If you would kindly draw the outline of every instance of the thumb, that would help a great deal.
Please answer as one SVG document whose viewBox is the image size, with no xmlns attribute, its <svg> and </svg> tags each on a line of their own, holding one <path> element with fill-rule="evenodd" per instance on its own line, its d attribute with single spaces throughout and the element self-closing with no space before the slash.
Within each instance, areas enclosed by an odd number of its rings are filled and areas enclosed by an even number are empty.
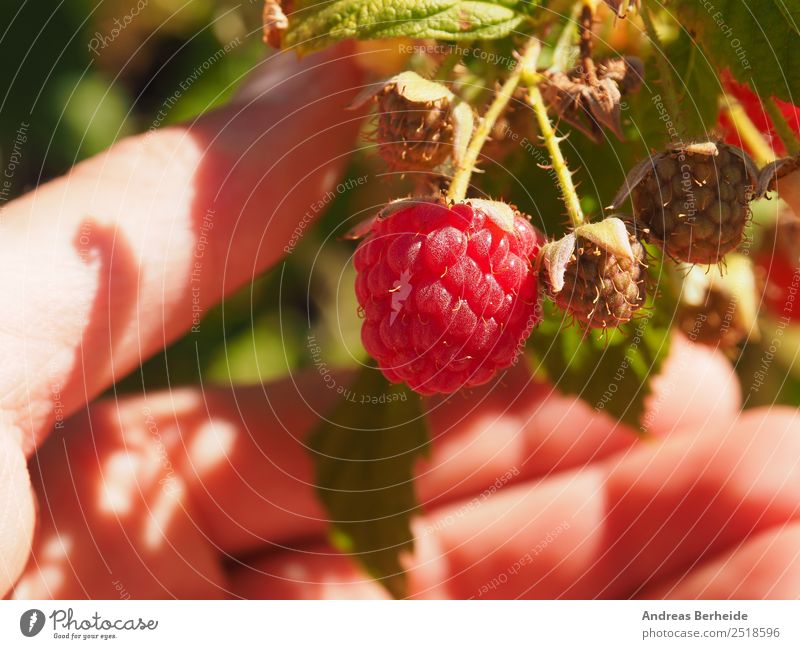
<svg viewBox="0 0 800 649">
<path fill-rule="evenodd" d="M 58 386 L 59 406 L 67 417 L 147 358 L 198 324 L 204 312 L 226 295 L 278 261 L 311 225 L 313 208 L 335 185 L 353 148 L 362 118 L 345 109 L 361 85 L 362 72 L 347 49 L 337 49 L 297 61 L 290 54 L 274 55 L 262 68 L 270 80 L 267 86 L 190 123 L 162 128 L 120 141 L 110 149 L 74 167 L 68 175 L 44 185 L 4 207 L 3 236 L 0 240 L 0 292 L 12 307 L 4 317 L 0 346 L 4 367 L 0 377 L 0 412 L 8 413 L 17 426 L 26 451 L 32 451 L 55 422 L 54 386 Z M 46 368 L 33 376 L 30 368 Z"/>
<path fill-rule="evenodd" d="M 8 593 L 24 568 L 30 551 L 34 528 L 34 499 L 24 455 L 15 435 L 8 434 L 0 430 L 0 598 Z"/>
</svg>

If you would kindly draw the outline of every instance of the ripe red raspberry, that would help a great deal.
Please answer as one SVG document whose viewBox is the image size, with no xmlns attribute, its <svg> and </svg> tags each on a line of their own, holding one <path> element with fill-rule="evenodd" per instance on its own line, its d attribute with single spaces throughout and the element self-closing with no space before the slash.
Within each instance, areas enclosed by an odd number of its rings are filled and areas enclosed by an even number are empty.
<svg viewBox="0 0 800 649">
<path fill-rule="evenodd" d="M 794 266 L 783 254 L 778 254 L 773 257 L 766 255 L 760 255 L 755 259 L 757 268 L 761 270 L 764 276 L 764 284 L 763 301 L 773 315 L 778 318 L 785 318 L 788 322 L 797 323 L 800 319 L 800 273 L 800 266 Z"/>
<path fill-rule="evenodd" d="M 748 85 L 736 82 L 730 72 L 726 70 L 721 76 L 722 83 L 725 91 L 737 100 L 755 126 L 764 136 L 774 149 L 777 156 L 785 156 L 787 152 L 785 146 L 775 132 L 774 126 L 759 98 Z M 725 111 L 721 111 L 719 119 L 719 124 L 724 135 L 724 140 L 729 144 L 740 147 L 746 147 L 745 143 Z M 800 108 L 790 103 L 775 99 L 775 103 L 794 132 L 800 137 Z"/>
<path fill-rule="evenodd" d="M 760 272 L 763 283 L 762 301 L 774 317 L 794 323 L 800 322 L 800 224 L 792 217 L 780 218 L 774 229 L 768 230 L 764 237 L 761 249 L 755 254 L 754 261 L 756 267 Z"/>
<path fill-rule="evenodd" d="M 356 293 L 363 314 L 362 341 L 390 382 L 405 382 L 420 394 L 447 393 L 488 382 L 497 371 L 512 364 L 533 327 L 541 320 L 538 280 L 531 267 L 544 237 L 524 217 L 505 204 L 474 200 L 448 206 L 439 201 L 423 199 L 394 202 L 374 223 L 371 232 L 355 252 Z"/>
</svg>

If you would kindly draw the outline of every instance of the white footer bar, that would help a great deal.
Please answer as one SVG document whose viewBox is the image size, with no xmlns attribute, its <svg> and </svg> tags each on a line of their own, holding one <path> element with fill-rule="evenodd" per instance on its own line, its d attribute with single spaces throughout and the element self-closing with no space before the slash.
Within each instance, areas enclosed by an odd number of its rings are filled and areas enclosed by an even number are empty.
<svg viewBox="0 0 800 649">
<path fill-rule="evenodd" d="M 82 602 L 18 601 L 0 602 L 0 647 L 85 646 L 99 644 L 110 647 L 180 647 L 183 641 L 231 649 L 250 647 L 312 647 L 330 649 L 484 648 L 523 647 L 647 647 L 800 647 L 800 602 L 661 601 L 444 601 L 440 602 L 334 601 L 302 602 L 270 601 L 125 601 Z"/>
</svg>

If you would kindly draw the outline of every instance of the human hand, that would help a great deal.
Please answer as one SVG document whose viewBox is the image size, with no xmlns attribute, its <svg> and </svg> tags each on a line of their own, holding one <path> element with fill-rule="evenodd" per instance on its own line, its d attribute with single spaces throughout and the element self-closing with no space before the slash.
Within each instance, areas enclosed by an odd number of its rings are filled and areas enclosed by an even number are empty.
<svg viewBox="0 0 800 649">
<path fill-rule="evenodd" d="M 741 411 L 736 379 L 724 357 L 679 338 L 647 408 L 652 439 L 640 442 L 633 432 L 574 398 L 561 395 L 516 368 L 498 382 L 469 393 L 425 401 L 433 440 L 431 458 L 417 467 L 417 490 L 425 513 L 415 520 L 416 548 L 407 563 L 410 592 L 413 597 L 471 598 L 561 597 L 790 598 L 800 594 L 798 500 L 800 439 L 793 409 Z M 96 405 L 57 433 L 37 456 L 33 471 L 43 513 L 32 560 L 15 593 L 19 597 L 217 597 L 280 598 L 383 597 L 386 593 L 360 570 L 354 560 L 333 550 L 324 540 L 326 521 L 313 492 L 310 461 L 302 440 L 337 397 L 313 370 L 273 384 L 230 391 L 187 389 Z"/>
<path fill-rule="evenodd" d="M 85 406 L 98 392 L 193 325 L 193 269 L 205 218 L 213 209 L 213 228 L 202 260 L 199 297 L 203 309 L 278 260 L 311 196 L 324 194 L 352 145 L 358 118 L 340 111 L 359 76 L 356 66 L 337 63 L 335 75 L 321 68 L 313 89 L 301 75 L 293 93 L 283 86 L 279 102 L 267 96 L 243 111 L 237 105 L 184 128 L 173 128 L 127 142 L 7 207 L 3 281 L 10 304 L 18 305 L 2 337 L 8 367 L 2 375 L 7 434 L 0 439 L 6 472 L 2 509 L 3 591 L 13 584 L 30 549 L 34 511 L 23 460 L 55 427 L 57 431 L 29 462 L 40 513 L 32 557 L 14 593 L 18 597 L 380 597 L 384 592 L 324 541 L 326 519 L 314 496 L 303 438 L 337 397 L 313 371 L 268 386 L 231 390 L 183 389 Z M 800 590 L 797 539 L 798 445 L 794 410 L 740 414 L 736 383 L 726 360 L 680 340 L 649 404 L 653 440 L 645 441 L 580 401 L 533 382 L 520 367 L 483 389 L 425 402 L 434 441 L 432 459 L 418 467 L 417 488 L 426 513 L 415 522 L 416 552 L 407 562 L 411 594 L 420 597 L 623 597 L 632 595 L 690 597 L 795 597 Z M 272 151 L 290 151 L 277 165 L 266 164 Z M 292 129 L 274 128 L 297 108 Z M 317 134 L 298 146 L 297 132 Z"/>
<path fill-rule="evenodd" d="M 74 167 L 69 173 L 4 206 L 0 234 L 0 286 L 5 302 L 0 348 L 4 360 L 0 383 L 0 595 L 9 591 L 28 558 L 37 513 L 25 461 L 53 430 L 118 379 L 193 326 L 205 310 L 233 290 L 276 262 L 292 237 L 299 218 L 336 183 L 359 128 L 360 116 L 343 110 L 360 85 L 361 69 L 347 48 L 297 61 L 290 55 L 261 65 L 234 103 L 188 124 L 165 128 L 121 141 L 104 153 Z M 53 509 L 40 499 L 38 516 L 43 529 Z M 82 444 L 94 447 L 93 431 L 83 431 Z M 36 456 L 29 466 L 34 475 L 44 468 Z"/>
</svg>

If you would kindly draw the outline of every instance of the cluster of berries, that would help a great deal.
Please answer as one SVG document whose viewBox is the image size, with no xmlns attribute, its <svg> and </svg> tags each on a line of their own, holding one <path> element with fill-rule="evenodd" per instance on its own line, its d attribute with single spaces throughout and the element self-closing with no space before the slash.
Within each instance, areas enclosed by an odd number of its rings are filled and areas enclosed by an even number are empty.
<svg viewBox="0 0 800 649">
<path fill-rule="evenodd" d="M 534 327 L 541 321 L 540 297 L 544 293 L 585 328 L 614 328 L 629 322 L 646 301 L 647 283 L 646 243 L 659 246 L 670 259 L 691 264 L 717 264 L 740 244 L 758 186 L 758 171 L 746 153 L 722 141 L 675 146 L 644 160 L 633 169 L 611 205 L 617 211 L 629 197 L 632 211 L 578 227 L 559 240 L 550 242 L 514 207 L 501 202 L 470 199 L 454 203 L 437 196 L 394 201 L 371 222 L 368 233 L 355 252 L 356 292 L 363 316 L 362 341 L 389 381 L 404 382 L 421 394 L 446 393 L 488 382 L 498 371 L 513 364 Z M 472 130 L 473 119 L 449 89 L 406 72 L 365 96 L 377 98 L 379 152 L 395 170 L 447 169 L 461 153 Z"/>
</svg>

